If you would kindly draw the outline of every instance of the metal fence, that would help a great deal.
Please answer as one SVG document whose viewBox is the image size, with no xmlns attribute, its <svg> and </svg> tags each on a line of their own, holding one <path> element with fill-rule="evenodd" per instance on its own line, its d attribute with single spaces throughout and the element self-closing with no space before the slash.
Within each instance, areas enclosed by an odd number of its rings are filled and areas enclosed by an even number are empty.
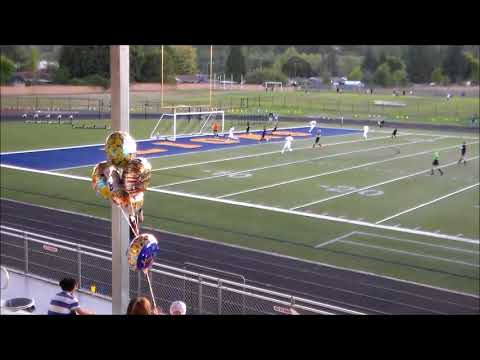
<svg viewBox="0 0 480 360">
<path fill-rule="evenodd" d="M 187 303 L 188 314 L 278 314 L 284 309 L 293 308 L 302 314 L 345 314 L 362 315 L 362 313 L 345 308 L 261 288 L 246 284 L 244 279 L 240 282 L 195 271 L 163 264 L 155 263 L 150 274 L 156 302 L 163 309 L 167 311 L 172 301 L 181 300 Z M 0 245 L 0 264 L 12 270 L 22 272 L 26 275 L 40 278 L 56 283 L 62 278 L 69 277 L 77 279 L 79 286 L 79 290 L 110 299 L 112 290 L 111 265 L 111 251 L 104 250 L 39 234 L 29 232 L 6 226 L 0 225 L 1 240 Z M 147 281 L 141 272 L 130 272 L 130 297 L 149 296 L 149 290 Z M 203 267 L 193 264 L 188 264 L 190 268 L 194 266 L 201 269 Z"/>
</svg>

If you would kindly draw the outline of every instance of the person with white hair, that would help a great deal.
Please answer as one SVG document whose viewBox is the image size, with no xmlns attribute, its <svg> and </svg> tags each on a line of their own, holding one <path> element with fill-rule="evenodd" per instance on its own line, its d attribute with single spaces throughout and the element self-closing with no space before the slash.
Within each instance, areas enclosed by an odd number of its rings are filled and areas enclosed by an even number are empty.
<svg viewBox="0 0 480 360">
<path fill-rule="evenodd" d="M 316 127 L 317 123 L 315 120 L 313 120 L 310 122 L 310 126 L 309 133 L 312 133 L 313 129 Z"/>
<path fill-rule="evenodd" d="M 171 304 L 170 309 L 170 315 L 186 315 L 186 311 L 187 311 L 185 302 L 181 301 L 175 301 Z"/>
<path fill-rule="evenodd" d="M 363 136 L 365 139 L 366 140 L 367 140 L 369 128 L 368 124 L 367 126 L 366 124 L 363 128 Z"/>
</svg>

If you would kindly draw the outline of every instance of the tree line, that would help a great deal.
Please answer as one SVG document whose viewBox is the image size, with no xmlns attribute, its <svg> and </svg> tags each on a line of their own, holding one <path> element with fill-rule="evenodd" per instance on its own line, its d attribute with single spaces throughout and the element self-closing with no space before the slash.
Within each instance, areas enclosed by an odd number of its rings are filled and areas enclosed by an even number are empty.
<svg viewBox="0 0 480 360">
<path fill-rule="evenodd" d="M 407 46 L 329 45 L 308 45 L 294 46 L 276 45 L 234 46 L 221 45 L 214 47 L 214 74 L 223 74 L 223 78 L 260 84 L 266 81 L 280 81 L 285 82 L 291 79 L 321 77 L 326 84 L 332 77 L 344 76 L 352 80 L 360 80 L 367 84 L 383 86 L 402 86 L 408 83 L 426 83 L 449 84 L 469 80 L 479 83 L 479 47 L 470 45 L 411 45 Z M 95 84 L 109 87 L 109 46 L 29 46 L 1 45 L 0 78 L 2 83 L 8 81 L 14 71 L 28 70 L 35 71 L 39 58 L 56 58 L 59 66 L 49 70 L 55 83 L 66 84 Z M 176 75 L 203 73 L 208 74 L 210 62 L 210 45 L 182 46 L 164 46 L 164 83 L 174 83 Z M 161 45 L 131 45 L 130 50 L 130 79 L 135 82 L 159 82 L 161 78 Z"/>
</svg>

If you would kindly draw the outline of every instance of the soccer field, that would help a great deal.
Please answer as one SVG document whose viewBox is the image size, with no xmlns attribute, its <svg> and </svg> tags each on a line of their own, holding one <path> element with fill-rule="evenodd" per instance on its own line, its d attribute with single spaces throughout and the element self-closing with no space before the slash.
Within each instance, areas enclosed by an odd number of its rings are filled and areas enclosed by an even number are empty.
<svg viewBox="0 0 480 360">
<path fill-rule="evenodd" d="M 293 152 L 281 154 L 282 138 L 262 144 L 252 142 L 242 146 L 238 144 L 201 151 L 194 151 L 150 158 L 154 170 L 150 189 L 145 199 L 145 225 L 160 229 L 282 255 L 376 274 L 477 295 L 479 291 L 479 136 L 440 132 L 403 131 L 397 139 L 391 139 L 390 131 L 370 131 L 367 141 L 357 132 L 322 137 L 323 147 L 312 149 L 312 136 L 295 137 Z M 28 171 L 2 167 L 0 196 L 7 198 L 104 217 L 110 217 L 110 205 L 95 195 L 90 184 L 91 165 L 52 172 Z M 443 175 L 429 175 L 434 151 L 439 151 Z M 457 165 L 461 141 L 467 141 L 467 165 Z M 291 129 L 300 132 L 307 129 Z"/>
</svg>

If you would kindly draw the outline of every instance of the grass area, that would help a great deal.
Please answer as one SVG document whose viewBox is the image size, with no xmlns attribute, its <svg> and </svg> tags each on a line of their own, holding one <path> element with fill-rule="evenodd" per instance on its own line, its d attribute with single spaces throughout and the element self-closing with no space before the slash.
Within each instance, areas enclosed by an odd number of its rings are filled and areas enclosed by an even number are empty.
<svg viewBox="0 0 480 360">
<path fill-rule="evenodd" d="M 243 113 L 255 114 L 273 111 L 283 115 L 307 115 L 340 116 L 352 118 L 366 118 L 370 115 L 375 115 L 387 119 L 409 122 L 420 122 L 444 124 L 452 124 L 466 126 L 471 125 L 472 115 L 478 119 L 480 103 L 478 97 L 454 97 L 448 102 L 445 97 L 433 96 L 394 96 L 390 94 L 337 93 L 329 91 L 321 92 L 280 92 L 266 93 L 262 91 L 215 90 L 212 106 L 227 109 L 235 109 L 236 114 L 241 108 Z M 2 107 L 45 108 L 59 107 L 66 110 L 84 110 L 102 107 L 106 110 L 109 99 L 108 95 L 98 96 L 85 96 L 65 97 L 21 97 L 2 97 Z M 183 105 L 204 105 L 209 104 L 209 90 L 176 90 L 166 92 L 164 98 L 164 106 Z M 160 106 L 160 93 L 131 93 L 131 111 L 136 112 L 163 112 Z M 404 103 L 404 107 L 375 106 L 374 100 L 393 101 Z M 103 107 L 101 103 L 99 99 L 103 100 Z"/>
<path fill-rule="evenodd" d="M 479 149 L 478 138 L 468 139 L 468 165 L 457 165 L 461 136 L 451 133 L 434 134 L 423 130 L 421 134 L 401 132 L 398 139 L 390 139 L 389 132 L 372 131 L 367 142 L 358 134 L 324 138 L 322 149 L 311 149 L 312 139 L 295 140 L 293 153 L 280 155 L 281 143 L 273 143 L 151 159 L 154 170 L 151 187 L 145 199 L 145 226 L 206 238 L 217 241 L 389 276 L 479 295 L 479 244 L 461 239 L 479 239 Z M 3 168 L 1 176 L 1 196 L 8 198 L 105 217 L 110 217 L 110 205 L 95 195 L 89 182 L 35 173 L 27 173 Z M 433 151 L 440 151 L 440 164 L 444 166 L 445 176 L 428 176 Z M 430 235 L 369 225 L 379 221 L 386 225 L 425 231 Z M 64 171 L 67 173 L 88 176 L 92 169 L 87 167 Z M 177 196 L 155 190 L 172 190 L 185 194 Z M 194 198 L 188 194 L 208 196 L 211 200 Z M 322 214 L 334 217 L 338 220 L 324 218 Z M 257 205 L 273 207 L 259 209 Z M 440 199 L 457 191 L 455 195 Z"/>
</svg>

